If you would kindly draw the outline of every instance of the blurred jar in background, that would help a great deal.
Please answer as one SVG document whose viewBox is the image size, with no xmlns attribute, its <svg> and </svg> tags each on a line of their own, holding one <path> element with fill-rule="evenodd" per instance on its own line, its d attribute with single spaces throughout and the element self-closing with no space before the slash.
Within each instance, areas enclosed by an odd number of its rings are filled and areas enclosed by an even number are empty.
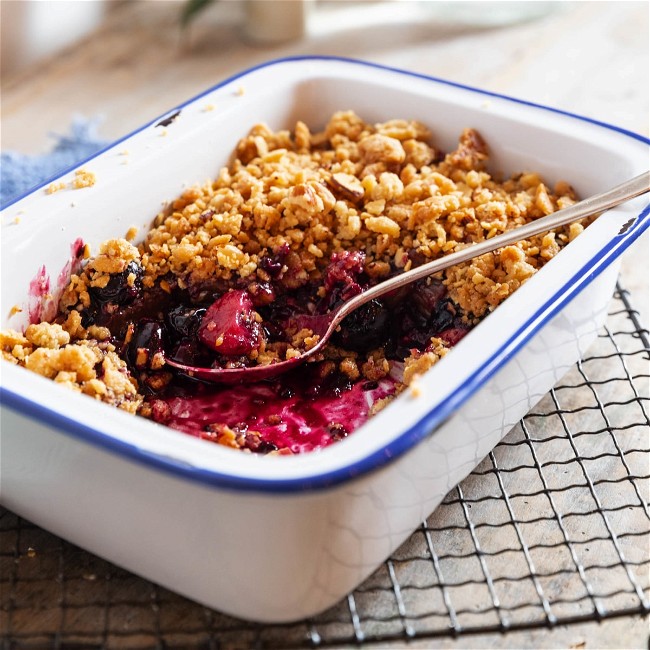
<svg viewBox="0 0 650 650">
<path fill-rule="evenodd" d="M 300 39 L 306 35 L 309 16 L 314 0 L 246 0 L 244 34 L 247 39 L 262 44 L 280 43 Z"/>
<path fill-rule="evenodd" d="M 551 11 L 558 3 L 553 1 L 531 0 L 478 0 L 286 0 L 236 0 L 243 3 L 244 9 L 243 35 L 249 42 L 272 45 L 300 39 L 307 36 L 325 36 L 361 26 L 367 27 L 409 23 L 440 25 L 459 25 L 478 28 L 502 26 L 541 18 Z"/>
</svg>

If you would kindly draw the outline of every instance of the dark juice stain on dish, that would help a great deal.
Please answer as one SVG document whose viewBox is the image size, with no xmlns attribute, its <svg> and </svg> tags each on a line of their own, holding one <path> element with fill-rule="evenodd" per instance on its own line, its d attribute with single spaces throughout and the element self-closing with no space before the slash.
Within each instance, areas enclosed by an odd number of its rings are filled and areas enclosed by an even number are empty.
<svg viewBox="0 0 650 650">
<path fill-rule="evenodd" d="M 34 277 L 30 282 L 28 292 L 29 306 L 28 310 L 29 320 L 30 324 L 41 322 L 45 316 L 45 305 L 50 294 L 50 278 L 43 264 L 39 269 Z"/>
<path fill-rule="evenodd" d="M 177 111 L 171 115 L 159 121 L 155 126 L 157 127 L 162 126 L 162 127 L 166 127 L 172 124 L 179 116 L 181 112 L 179 109 L 178 111 Z"/>
<path fill-rule="evenodd" d="M 617 235 L 623 235 L 632 227 L 636 220 L 636 218 L 631 218 L 621 226 L 620 230 L 618 231 Z"/>
<path fill-rule="evenodd" d="M 71 275 L 78 272 L 82 262 L 85 245 L 81 238 L 77 238 L 70 246 L 70 256 L 57 276 L 56 286 L 52 287 L 52 280 L 44 264 L 39 268 L 36 274 L 29 283 L 28 292 L 28 315 L 30 325 L 44 321 L 50 321 L 55 317 L 57 309 L 57 297 L 67 286 Z"/>
</svg>

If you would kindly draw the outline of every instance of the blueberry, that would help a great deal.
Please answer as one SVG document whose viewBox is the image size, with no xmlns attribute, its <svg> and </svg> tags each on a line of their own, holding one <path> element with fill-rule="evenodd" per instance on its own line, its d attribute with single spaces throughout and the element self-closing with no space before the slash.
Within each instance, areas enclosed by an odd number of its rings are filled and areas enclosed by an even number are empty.
<svg viewBox="0 0 650 650">
<path fill-rule="evenodd" d="M 422 314 L 428 317 L 436 310 L 446 293 L 446 287 L 439 281 L 431 280 L 416 283 L 411 292 L 410 299 L 418 311 Z"/>
<path fill-rule="evenodd" d="M 259 267 L 266 272 L 271 279 L 275 279 L 279 278 L 282 271 L 283 263 L 278 257 L 273 258 L 266 256 L 261 259 L 259 263 Z"/>
<path fill-rule="evenodd" d="M 429 344 L 431 336 L 427 322 L 427 318 L 416 309 L 408 308 L 411 303 L 409 299 L 392 313 L 390 335 L 385 351 L 389 358 L 398 359 L 408 357 L 412 348 L 422 350 Z"/>
<path fill-rule="evenodd" d="M 278 450 L 278 446 L 273 443 L 269 441 L 262 441 L 259 445 L 255 451 L 258 453 L 265 454 Z"/>
<path fill-rule="evenodd" d="M 285 243 L 273 251 L 273 255 L 268 255 L 261 258 L 259 262 L 259 268 L 266 272 L 271 280 L 277 280 L 282 276 L 283 270 L 286 260 L 286 258 L 290 251 L 289 245 Z"/>
<path fill-rule="evenodd" d="M 164 342 L 165 338 L 163 326 L 160 322 L 149 319 L 143 319 L 136 324 L 135 330 L 127 347 L 126 352 L 127 361 L 133 367 L 139 370 L 156 369 L 159 367 L 164 351 Z"/>
<path fill-rule="evenodd" d="M 454 309 L 451 300 L 447 299 L 439 302 L 433 311 L 429 320 L 429 328 L 432 333 L 431 336 L 437 335 L 440 332 L 453 326 L 455 317 L 454 316 Z"/>
<path fill-rule="evenodd" d="M 335 336 L 335 343 L 346 349 L 356 351 L 366 351 L 381 346 L 385 341 L 389 334 L 390 316 L 389 312 L 379 300 L 372 300 L 348 316 L 342 323 L 340 329 Z"/>
<path fill-rule="evenodd" d="M 142 280 L 143 270 L 141 266 L 132 260 L 121 273 L 111 274 L 110 278 L 105 287 L 91 287 L 90 292 L 94 299 L 101 303 L 112 303 L 120 305 L 125 305 L 131 302 L 141 294 L 142 290 Z M 130 281 L 131 276 L 135 276 L 135 279 Z"/>
<path fill-rule="evenodd" d="M 170 333 L 175 339 L 191 338 L 195 336 L 201 321 L 206 311 L 205 308 L 196 307 L 184 305 L 179 305 L 165 314 L 165 323 Z"/>
<path fill-rule="evenodd" d="M 430 344 L 432 337 L 439 336 L 444 332 L 451 331 L 460 326 L 454 305 L 449 298 L 443 298 L 434 303 L 433 299 L 436 293 L 435 289 L 431 291 L 421 292 L 416 291 L 394 314 L 391 341 L 386 350 L 387 355 L 391 358 L 403 358 L 409 354 L 411 349 L 425 350 Z M 410 304 L 415 304 L 416 309 L 409 309 Z M 416 293 L 419 298 L 414 298 Z M 420 301 L 419 306 L 416 300 Z"/>
</svg>

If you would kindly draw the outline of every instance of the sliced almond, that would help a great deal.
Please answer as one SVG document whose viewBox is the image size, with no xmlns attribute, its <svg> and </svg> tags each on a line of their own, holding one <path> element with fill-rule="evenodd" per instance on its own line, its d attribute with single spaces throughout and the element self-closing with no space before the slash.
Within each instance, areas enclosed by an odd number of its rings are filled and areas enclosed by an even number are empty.
<svg viewBox="0 0 650 650">
<path fill-rule="evenodd" d="M 344 197 L 354 201 L 361 199 L 364 195 L 364 189 L 359 179 L 355 176 L 341 172 L 332 174 L 329 183 L 335 193 L 337 193 Z"/>
</svg>

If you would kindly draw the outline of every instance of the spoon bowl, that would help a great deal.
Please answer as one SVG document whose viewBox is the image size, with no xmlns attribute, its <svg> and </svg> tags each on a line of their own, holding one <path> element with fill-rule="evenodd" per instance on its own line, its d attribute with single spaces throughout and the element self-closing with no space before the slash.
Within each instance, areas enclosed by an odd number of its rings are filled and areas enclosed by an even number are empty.
<svg viewBox="0 0 650 650">
<path fill-rule="evenodd" d="M 322 350 L 343 320 L 362 305 L 430 275 L 500 248 L 546 232 L 593 215 L 597 215 L 650 191 L 650 172 L 645 172 L 601 194 L 590 197 L 571 206 L 481 242 L 469 245 L 462 249 L 398 275 L 371 287 L 341 304 L 331 311 L 313 320 L 312 329 L 319 339 L 315 345 L 298 356 L 290 359 L 269 364 L 231 368 L 191 366 L 166 357 L 167 365 L 188 376 L 209 382 L 229 384 L 267 380 L 293 369 Z M 626 223 L 618 234 L 623 233 L 629 227 Z"/>
</svg>

